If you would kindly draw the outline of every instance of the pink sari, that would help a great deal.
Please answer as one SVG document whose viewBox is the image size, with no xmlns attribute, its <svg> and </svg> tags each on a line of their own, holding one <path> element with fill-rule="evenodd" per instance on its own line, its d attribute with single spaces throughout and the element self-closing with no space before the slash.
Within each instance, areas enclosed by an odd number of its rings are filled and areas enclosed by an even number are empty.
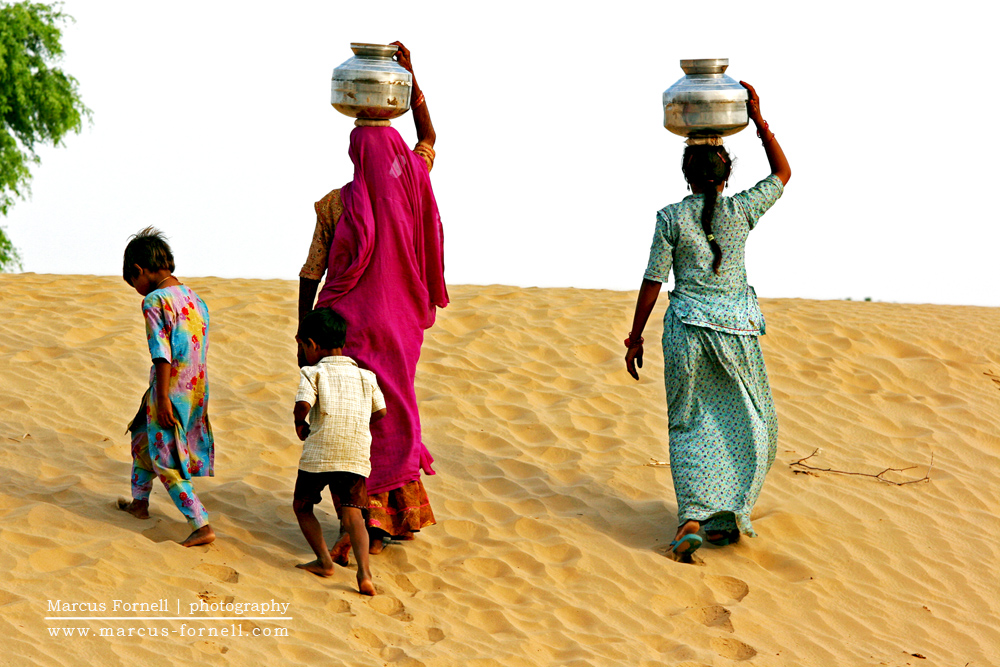
<svg viewBox="0 0 1000 667">
<path fill-rule="evenodd" d="M 386 398 L 387 416 L 372 425 L 371 472 L 367 485 L 370 495 L 390 491 L 418 479 L 421 470 L 431 475 L 433 459 L 422 442 L 414 379 L 424 331 L 434 323 L 437 307 L 447 306 L 448 297 L 443 274 L 443 231 L 426 164 L 406 145 L 396 130 L 390 127 L 356 127 L 351 134 L 349 154 L 354 165 L 354 180 L 340 190 L 344 210 L 336 227 L 330 251 L 326 280 L 315 307 L 332 307 L 348 321 L 347 343 L 343 352 L 374 373 Z"/>
</svg>

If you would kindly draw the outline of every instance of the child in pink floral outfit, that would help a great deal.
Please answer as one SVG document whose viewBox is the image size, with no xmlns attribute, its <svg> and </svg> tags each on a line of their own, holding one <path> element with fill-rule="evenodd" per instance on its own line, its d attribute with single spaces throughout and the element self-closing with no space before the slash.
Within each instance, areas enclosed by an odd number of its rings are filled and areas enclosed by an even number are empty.
<svg viewBox="0 0 1000 667">
<path fill-rule="evenodd" d="M 132 435 L 132 501 L 119 500 L 119 507 L 139 518 L 149 518 L 148 505 L 154 477 L 159 477 L 176 505 L 192 527 L 192 532 L 182 543 L 185 547 L 207 544 L 216 539 L 206 512 L 194 491 L 191 477 L 214 475 L 214 443 L 207 413 L 208 398 L 207 359 L 209 315 L 206 305 L 197 294 L 172 275 L 175 266 L 171 250 L 161 232 L 149 227 L 132 237 L 124 253 L 123 277 L 143 298 L 142 309 L 146 327 L 146 335 L 153 366 L 150 372 L 150 385 L 129 428 Z"/>
</svg>

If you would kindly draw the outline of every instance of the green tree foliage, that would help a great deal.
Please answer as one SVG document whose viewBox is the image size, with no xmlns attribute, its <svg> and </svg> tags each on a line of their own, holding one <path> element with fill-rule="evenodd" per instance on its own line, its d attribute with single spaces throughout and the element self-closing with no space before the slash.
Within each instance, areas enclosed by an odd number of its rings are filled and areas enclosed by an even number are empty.
<svg viewBox="0 0 1000 667">
<path fill-rule="evenodd" d="M 17 197 L 23 199 L 30 191 L 30 165 L 41 163 L 34 149 L 36 144 L 62 145 L 64 137 L 69 131 L 80 133 L 83 117 L 90 117 L 90 110 L 83 105 L 78 93 L 78 81 L 51 64 L 62 56 L 60 22 L 71 18 L 61 12 L 58 4 L 20 2 L 0 4 L 0 214 L 6 215 Z M 0 227 L 0 271 L 20 264 L 20 256 Z"/>
</svg>

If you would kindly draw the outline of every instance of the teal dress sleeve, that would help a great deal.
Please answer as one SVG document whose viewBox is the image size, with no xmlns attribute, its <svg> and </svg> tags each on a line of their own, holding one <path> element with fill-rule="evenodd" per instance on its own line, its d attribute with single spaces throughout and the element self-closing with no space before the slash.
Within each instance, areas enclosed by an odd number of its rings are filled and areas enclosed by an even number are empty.
<svg viewBox="0 0 1000 667">
<path fill-rule="evenodd" d="M 751 230 L 755 227 L 760 217 L 779 199 L 783 192 L 783 184 L 776 175 L 772 174 L 760 181 L 754 186 L 736 194 L 732 198 L 743 212 Z"/>
<path fill-rule="evenodd" d="M 653 281 L 663 283 L 667 282 L 673 261 L 673 254 L 677 239 L 677 229 L 668 208 L 658 210 L 655 230 L 644 278 Z"/>
</svg>

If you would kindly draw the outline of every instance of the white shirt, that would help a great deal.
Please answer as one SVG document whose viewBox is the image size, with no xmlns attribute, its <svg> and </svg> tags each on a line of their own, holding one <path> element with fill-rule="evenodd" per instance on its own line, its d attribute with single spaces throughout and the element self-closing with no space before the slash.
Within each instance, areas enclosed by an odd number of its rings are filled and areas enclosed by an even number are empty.
<svg viewBox="0 0 1000 667">
<path fill-rule="evenodd" d="M 304 443 L 299 469 L 310 473 L 342 471 L 355 473 L 367 478 L 371 471 L 370 456 L 371 436 L 369 427 L 371 414 L 385 407 L 385 400 L 374 373 L 359 368 L 354 360 L 345 356 L 329 356 L 322 359 L 315 365 L 302 368 L 300 382 L 295 400 L 310 404 L 310 432 Z"/>
</svg>

